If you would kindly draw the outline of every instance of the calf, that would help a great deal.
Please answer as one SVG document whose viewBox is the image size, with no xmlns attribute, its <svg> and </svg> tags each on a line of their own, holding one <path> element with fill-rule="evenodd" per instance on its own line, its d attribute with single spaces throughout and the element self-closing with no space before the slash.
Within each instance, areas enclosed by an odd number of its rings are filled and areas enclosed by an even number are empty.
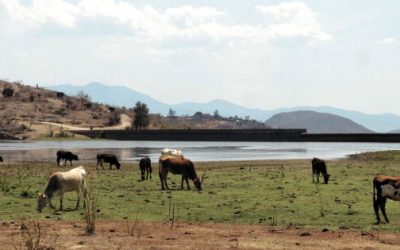
<svg viewBox="0 0 400 250">
<path fill-rule="evenodd" d="M 98 168 L 99 164 L 101 165 L 102 169 L 104 169 L 103 164 L 103 162 L 109 163 L 110 165 L 110 170 L 112 169 L 112 165 L 115 165 L 118 170 L 119 170 L 121 165 L 118 161 L 117 157 L 115 155 L 111 154 L 97 154 L 97 164 L 96 169 Z"/>
<path fill-rule="evenodd" d="M 319 182 L 319 177 L 321 173 L 324 178 L 324 183 L 327 184 L 329 184 L 328 183 L 330 176 L 327 172 L 325 161 L 322 160 L 317 158 L 313 158 L 311 162 L 312 164 L 312 181 L 314 184 L 314 176 L 316 176 L 317 182 L 318 184 Z"/>
<path fill-rule="evenodd" d="M 187 187 L 190 191 L 190 187 L 187 179 L 191 179 L 198 190 L 202 190 L 201 183 L 201 179 L 197 175 L 193 163 L 189 160 L 181 156 L 161 156 L 159 160 L 159 174 L 161 185 L 162 190 L 164 190 L 164 184 L 167 189 L 169 189 L 167 182 L 167 178 L 168 172 L 175 174 L 182 175 L 181 188 L 183 190 L 183 183 L 185 179 Z"/>
<path fill-rule="evenodd" d="M 59 210 L 63 210 L 63 197 L 65 192 L 75 191 L 78 197 L 75 209 L 79 208 L 80 197 L 86 195 L 86 172 L 82 165 L 66 172 L 57 172 L 51 175 L 44 193 L 39 194 L 37 202 L 37 211 L 41 212 L 44 207 L 49 203 L 50 207 L 54 209 L 54 207 L 51 202 L 51 200 L 54 196 L 59 195 L 60 197 L 60 206 Z"/>
<path fill-rule="evenodd" d="M 379 207 L 386 222 L 389 223 L 386 213 L 385 208 L 387 198 L 392 199 L 390 200 L 400 201 L 400 177 L 378 175 L 378 176 L 374 177 L 373 182 L 373 204 L 374 210 L 377 220 L 377 224 L 381 224 L 381 220 L 379 214 Z"/>
<path fill-rule="evenodd" d="M 141 175 L 141 180 L 146 180 L 150 177 L 151 180 L 152 167 L 151 166 L 151 161 L 149 157 L 144 157 L 140 160 L 139 164 Z M 146 179 L 145 176 L 145 172 L 146 174 Z"/>
<path fill-rule="evenodd" d="M 57 151 L 57 165 L 60 166 L 60 160 L 64 159 L 65 160 L 64 165 L 66 165 L 66 162 L 69 161 L 70 161 L 70 165 L 72 166 L 72 161 L 74 160 L 78 161 L 79 159 L 77 155 L 72 153 L 69 151 L 63 151 L 59 150 L 61 151 Z"/>
</svg>

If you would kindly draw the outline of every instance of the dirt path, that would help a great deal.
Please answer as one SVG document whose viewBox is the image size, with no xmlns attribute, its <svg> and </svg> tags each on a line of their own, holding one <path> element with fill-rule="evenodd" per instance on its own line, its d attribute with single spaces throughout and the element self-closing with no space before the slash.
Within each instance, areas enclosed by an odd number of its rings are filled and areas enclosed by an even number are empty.
<svg viewBox="0 0 400 250">
<path fill-rule="evenodd" d="M 94 127 L 91 129 L 96 130 L 113 130 L 124 129 L 131 126 L 131 118 L 125 114 L 121 114 L 121 119 L 120 124 L 114 126 L 104 127 Z M 66 130 L 90 130 L 90 127 L 83 127 L 68 125 L 59 123 L 47 122 L 38 122 L 41 124 L 45 125 L 49 125 L 53 126 L 60 127 Z"/>
<path fill-rule="evenodd" d="M 320 231 L 295 228 L 274 231 L 265 226 L 187 223 L 179 222 L 172 227 L 170 222 L 166 223 L 146 223 L 130 221 L 117 222 L 113 221 L 96 222 L 96 233 L 92 236 L 84 235 L 85 225 L 81 222 L 46 221 L 40 222 L 41 240 L 41 245 L 47 247 L 54 247 L 54 249 L 178 249 L 226 249 L 230 248 L 243 249 L 400 249 L 399 234 L 389 233 L 363 233 L 350 230 Z M 3 222 L 0 226 L 0 249 L 16 249 L 30 238 L 35 242 L 37 238 L 37 225 L 25 221 L 23 225 L 19 222 L 13 223 Z"/>
</svg>

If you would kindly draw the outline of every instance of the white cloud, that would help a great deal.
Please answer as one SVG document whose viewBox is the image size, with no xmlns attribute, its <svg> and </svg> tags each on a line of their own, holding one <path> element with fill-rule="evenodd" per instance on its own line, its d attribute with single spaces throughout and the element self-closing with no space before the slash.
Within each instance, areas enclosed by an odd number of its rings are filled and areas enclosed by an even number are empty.
<svg viewBox="0 0 400 250">
<path fill-rule="evenodd" d="M 384 44 L 394 44 L 398 42 L 399 41 L 395 38 L 389 37 L 390 38 L 385 38 L 380 41 L 379 42 L 379 43 Z"/>
<path fill-rule="evenodd" d="M 321 30 L 315 14 L 306 4 L 298 2 L 282 3 L 277 5 L 263 6 L 257 6 L 256 10 L 273 17 L 276 22 L 256 25 L 240 24 L 224 24 L 223 19 L 227 14 L 213 7 L 202 7 L 196 8 L 188 5 L 172 8 L 168 8 L 163 11 L 157 10 L 150 6 L 144 6 L 140 7 L 124 1 L 108 0 L 82 0 L 74 4 L 61 0 L 32 0 L 32 5 L 23 5 L 17 0 L 0 0 L 0 4 L 4 6 L 6 16 L 1 14 L 0 18 L 6 19 L 18 26 L 27 29 L 51 22 L 70 28 L 75 27 L 80 20 L 85 19 L 108 18 L 118 23 L 128 25 L 143 38 L 157 40 L 174 37 L 181 37 L 189 39 L 201 38 L 205 37 L 217 41 L 224 39 L 239 39 L 250 38 L 254 40 L 268 40 L 281 37 L 288 38 L 298 37 L 307 39 L 311 42 L 331 40 L 331 36 Z"/>
<path fill-rule="evenodd" d="M 313 40 L 324 41 L 331 40 L 331 36 L 327 33 L 321 31 L 320 25 L 317 20 L 316 15 L 305 3 L 299 2 L 284 2 L 277 5 L 265 6 L 256 6 L 256 10 L 262 13 L 272 16 L 278 23 L 269 25 L 269 35 L 275 37 L 302 37 L 309 38 Z"/>
</svg>

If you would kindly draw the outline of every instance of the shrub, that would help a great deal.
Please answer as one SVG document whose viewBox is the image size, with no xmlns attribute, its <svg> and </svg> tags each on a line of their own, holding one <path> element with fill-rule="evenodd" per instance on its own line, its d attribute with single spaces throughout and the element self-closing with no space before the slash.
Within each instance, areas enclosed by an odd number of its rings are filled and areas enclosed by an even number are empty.
<svg viewBox="0 0 400 250">
<path fill-rule="evenodd" d="M 11 88 L 5 88 L 2 93 L 4 97 L 12 97 L 14 94 L 14 90 Z"/>
</svg>

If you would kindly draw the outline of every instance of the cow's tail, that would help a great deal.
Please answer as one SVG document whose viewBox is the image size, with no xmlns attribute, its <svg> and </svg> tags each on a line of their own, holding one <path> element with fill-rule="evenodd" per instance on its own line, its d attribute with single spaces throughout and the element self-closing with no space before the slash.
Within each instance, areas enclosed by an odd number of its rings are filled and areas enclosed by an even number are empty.
<svg viewBox="0 0 400 250">
<path fill-rule="evenodd" d="M 375 178 L 373 181 L 373 199 L 374 205 L 377 200 L 376 193 L 376 187 Z"/>
</svg>

